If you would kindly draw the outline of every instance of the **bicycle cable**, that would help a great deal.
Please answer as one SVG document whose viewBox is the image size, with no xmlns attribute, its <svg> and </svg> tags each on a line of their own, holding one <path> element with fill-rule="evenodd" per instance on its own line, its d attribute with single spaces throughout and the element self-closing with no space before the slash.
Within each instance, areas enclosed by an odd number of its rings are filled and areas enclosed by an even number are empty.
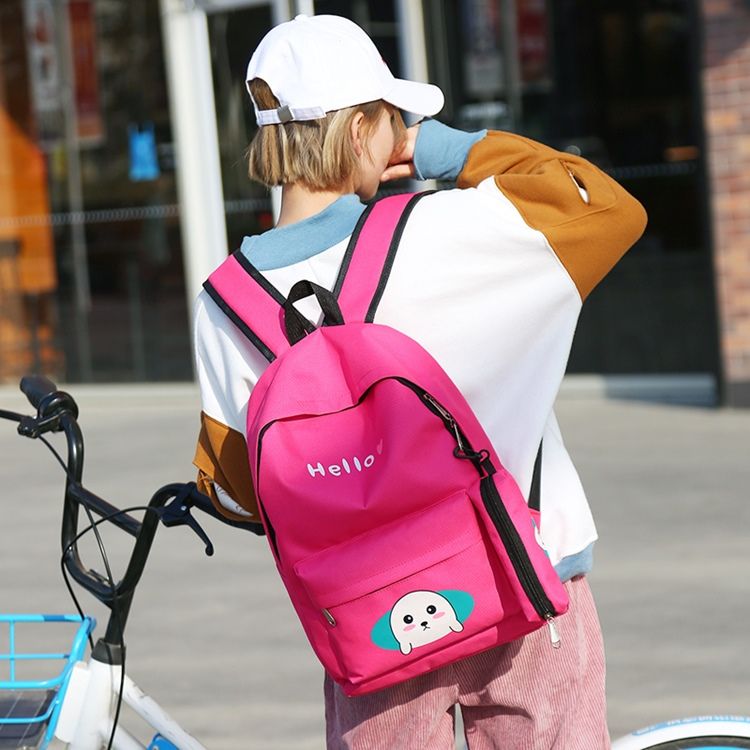
<svg viewBox="0 0 750 750">
<path fill-rule="evenodd" d="M 63 552 L 60 562 L 63 578 L 69 593 L 80 616 L 84 617 L 83 611 L 70 582 L 65 565 L 66 558 L 83 535 L 91 531 L 94 533 L 112 594 L 112 612 L 119 636 L 119 644 L 121 651 L 121 668 L 120 683 L 113 721 L 112 731 L 107 746 L 107 750 L 111 750 L 113 745 L 121 711 L 124 687 L 126 654 L 125 649 L 124 634 L 115 584 L 105 547 L 98 529 L 99 524 L 121 514 L 138 510 L 148 510 L 148 506 L 137 506 L 110 514 L 97 521 L 93 517 L 91 510 L 85 504 L 81 503 L 89 521 L 89 526 L 85 527 L 67 546 Z M 69 481 L 77 481 L 71 474 L 67 466 L 56 449 L 43 435 L 37 436 L 51 452 L 63 469 Z M 92 637 L 89 633 L 88 640 L 93 653 L 94 647 Z M 109 643 L 104 645 L 109 649 Z"/>
<path fill-rule="evenodd" d="M 147 506 L 132 506 L 127 508 L 120 509 L 97 520 L 92 520 L 89 511 L 90 524 L 81 530 L 65 549 L 61 558 L 61 569 L 67 588 L 75 600 L 75 596 L 72 592 L 72 587 L 65 566 L 65 559 L 72 549 L 83 536 L 92 530 L 98 538 L 98 526 L 120 515 L 140 511 L 152 512 L 155 510 Z M 113 606 L 112 610 L 118 627 L 119 637 L 119 644 L 121 648 L 121 666 L 120 683 L 113 721 L 113 726 L 107 750 L 111 749 L 119 719 L 123 698 L 125 675 L 125 663 L 126 659 L 125 652 L 124 635 L 115 593 L 115 584 L 108 569 L 109 581 L 113 594 Z"/>
</svg>

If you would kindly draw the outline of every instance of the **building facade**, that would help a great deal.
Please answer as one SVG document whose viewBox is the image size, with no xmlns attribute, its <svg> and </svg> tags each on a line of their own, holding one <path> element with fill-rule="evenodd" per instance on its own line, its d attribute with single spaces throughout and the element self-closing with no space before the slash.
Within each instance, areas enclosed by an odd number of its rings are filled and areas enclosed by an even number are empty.
<svg viewBox="0 0 750 750">
<path fill-rule="evenodd" d="M 435 81 L 447 94 L 441 119 L 460 128 L 507 128 L 593 160 L 626 186 L 646 207 L 651 218 L 645 235 L 591 296 L 584 309 L 568 369 L 573 373 L 628 374 L 704 373 L 715 377 L 726 404 L 750 406 L 750 37 L 750 5 L 740 0 L 553 0 L 160 0 L 3 0 L 0 15 L 0 379 L 11 380 L 32 368 L 69 381 L 149 381 L 191 379 L 189 306 L 201 277 L 246 235 L 267 229 L 273 222 L 271 197 L 248 180 L 242 156 L 253 129 L 252 110 L 243 85 L 245 64 L 253 47 L 271 25 L 300 11 L 347 15 L 367 29 L 395 73 Z"/>
<path fill-rule="evenodd" d="M 732 1 L 702 0 L 704 106 L 711 212 L 712 243 L 721 349 L 720 368 L 724 404 L 750 407 L 750 4 Z"/>
</svg>

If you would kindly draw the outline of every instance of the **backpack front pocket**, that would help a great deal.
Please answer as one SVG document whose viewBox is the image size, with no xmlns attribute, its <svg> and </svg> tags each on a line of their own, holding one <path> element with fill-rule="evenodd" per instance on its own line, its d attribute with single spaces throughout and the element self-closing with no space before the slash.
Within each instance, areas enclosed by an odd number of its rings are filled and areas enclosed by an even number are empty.
<svg viewBox="0 0 750 750">
<path fill-rule="evenodd" d="M 408 663 L 457 643 L 498 623 L 504 615 L 503 599 L 509 590 L 507 581 L 493 549 L 487 542 L 468 492 L 462 490 L 434 505 L 313 555 L 297 563 L 294 570 L 326 626 L 331 647 L 339 664 L 326 666 L 329 670 L 343 674 L 354 685 L 403 667 Z"/>
</svg>

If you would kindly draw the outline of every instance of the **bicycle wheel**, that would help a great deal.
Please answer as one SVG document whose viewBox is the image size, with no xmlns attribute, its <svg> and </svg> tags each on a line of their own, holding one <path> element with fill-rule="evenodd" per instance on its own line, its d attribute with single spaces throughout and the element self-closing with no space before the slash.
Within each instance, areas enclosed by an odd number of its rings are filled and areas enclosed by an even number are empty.
<svg viewBox="0 0 750 750">
<path fill-rule="evenodd" d="M 670 721 L 638 730 L 614 742 L 611 750 L 734 750 L 740 748 L 750 750 L 750 718 L 739 716 L 703 716 Z"/>
<path fill-rule="evenodd" d="M 750 739 L 743 738 L 721 737 L 701 737 L 697 738 L 689 738 L 669 741 L 665 743 L 644 747 L 643 750 L 735 750 L 738 748 L 750 749 Z"/>
</svg>

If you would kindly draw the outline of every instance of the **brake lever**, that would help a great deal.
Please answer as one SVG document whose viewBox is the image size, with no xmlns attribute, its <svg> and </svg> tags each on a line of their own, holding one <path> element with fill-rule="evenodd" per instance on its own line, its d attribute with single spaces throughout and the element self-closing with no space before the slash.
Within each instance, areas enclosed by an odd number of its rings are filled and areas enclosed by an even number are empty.
<svg viewBox="0 0 750 750">
<path fill-rule="evenodd" d="M 70 395 L 66 392 L 57 390 L 53 383 L 42 378 L 34 377 L 24 377 L 21 382 L 21 388 L 29 398 L 32 404 L 37 407 L 36 417 L 21 416 L 17 430 L 21 436 L 35 439 L 48 432 L 58 432 L 63 431 L 62 417 L 67 416 L 76 421 L 78 414 L 78 406 Z M 52 389 L 45 393 L 36 393 L 40 388 Z M 40 382 L 35 384 L 35 380 Z"/>
<path fill-rule="evenodd" d="M 47 432 L 56 432 L 61 431 L 60 420 L 60 414 L 45 418 L 23 416 L 18 425 L 17 430 L 18 434 L 22 436 L 34 439 Z"/>
<path fill-rule="evenodd" d="M 186 500 L 187 492 L 181 492 L 174 499 L 164 506 L 152 509 L 159 517 L 162 523 L 167 527 L 172 527 L 180 525 L 185 525 L 192 529 L 205 545 L 205 554 L 211 557 L 214 553 L 214 548 L 210 539 L 206 533 L 190 512 L 190 507 Z"/>
</svg>

